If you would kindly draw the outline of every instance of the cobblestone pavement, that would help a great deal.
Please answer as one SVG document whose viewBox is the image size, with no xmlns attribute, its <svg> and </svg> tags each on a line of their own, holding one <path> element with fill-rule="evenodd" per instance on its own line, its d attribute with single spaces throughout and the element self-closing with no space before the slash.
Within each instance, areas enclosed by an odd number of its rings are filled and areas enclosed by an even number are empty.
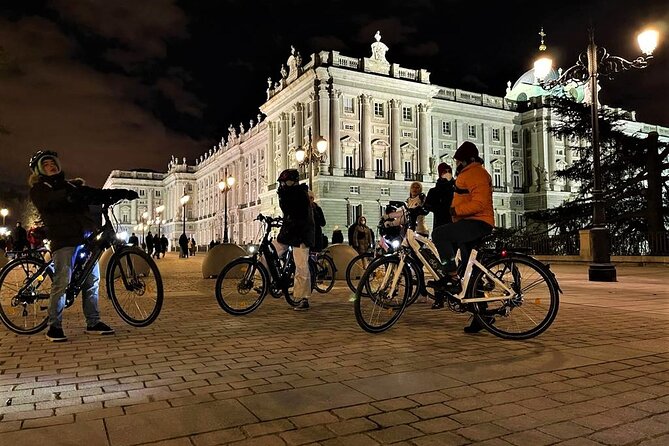
<svg viewBox="0 0 669 446">
<path fill-rule="evenodd" d="M 554 266 L 564 291 L 556 323 L 545 333 L 532 341 L 503 341 L 489 334 L 465 335 L 462 331 L 468 317 L 445 310 L 432 312 L 425 303 L 411 306 L 393 330 L 377 335 L 366 334 L 357 326 L 345 284 L 338 284 L 330 295 L 315 295 L 309 312 L 293 312 L 284 301 L 268 297 L 258 311 L 246 317 L 230 317 L 219 308 L 213 296 L 214 281 L 199 278 L 201 257 L 178 259 L 173 255 L 159 261 L 168 291 L 162 313 L 154 325 L 140 330 L 128 326 L 118 318 L 105 297 L 101 299 L 104 319 L 118 330 L 115 336 L 93 337 L 83 334 L 83 319 L 78 304 L 66 311 L 64 329 L 71 339 L 65 344 L 49 344 L 43 335 L 17 336 L 0 326 L 0 446 L 85 444 L 89 446 L 170 445 L 371 445 L 391 443 L 401 445 L 669 445 L 669 267 L 619 267 L 619 283 L 587 283 L 587 266 Z"/>
</svg>

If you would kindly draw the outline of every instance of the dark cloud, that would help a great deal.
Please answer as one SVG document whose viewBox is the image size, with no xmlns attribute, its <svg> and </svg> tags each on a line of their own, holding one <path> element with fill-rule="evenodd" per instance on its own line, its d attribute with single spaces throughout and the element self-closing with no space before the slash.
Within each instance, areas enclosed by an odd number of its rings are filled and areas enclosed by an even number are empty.
<svg viewBox="0 0 669 446">
<path fill-rule="evenodd" d="M 431 41 L 413 45 L 408 45 L 404 47 L 404 54 L 411 56 L 418 57 L 429 57 L 437 55 L 440 51 L 439 46 L 435 41 Z"/>
<path fill-rule="evenodd" d="M 348 45 L 339 37 L 331 35 L 325 35 L 323 36 L 316 36 L 308 38 L 309 46 L 313 48 L 326 49 L 341 51 L 348 49 Z"/>
</svg>

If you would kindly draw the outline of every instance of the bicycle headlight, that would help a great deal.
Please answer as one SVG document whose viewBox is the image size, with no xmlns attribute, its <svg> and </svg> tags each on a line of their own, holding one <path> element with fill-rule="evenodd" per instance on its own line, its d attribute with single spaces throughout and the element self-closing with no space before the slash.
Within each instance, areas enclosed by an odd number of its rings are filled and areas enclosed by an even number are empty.
<svg viewBox="0 0 669 446">
<path fill-rule="evenodd" d="M 126 231 L 123 231 L 116 234 L 117 239 L 122 240 L 126 240 L 128 235 Z"/>
<path fill-rule="evenodd" d="M 391 242 L 391 245 L 393 249 L 397 249 L 400 245 L 400 241 L 396 239 Z"/>
</svg>

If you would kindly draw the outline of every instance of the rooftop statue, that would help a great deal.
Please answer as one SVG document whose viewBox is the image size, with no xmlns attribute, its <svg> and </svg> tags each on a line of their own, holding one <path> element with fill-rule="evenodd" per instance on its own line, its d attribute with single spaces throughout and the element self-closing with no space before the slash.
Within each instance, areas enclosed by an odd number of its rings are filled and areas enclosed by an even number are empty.
<svg viewBox="0 0 669 446">
<path fill-rule="evenodd" d="M 371 59 L 382 62 L 387 63 L 389 62 L 386 59 L 385 55 L 389 48 L 385 44 L 381 42 L 381 35 L 378 29 L 375 35 L 376 42 L 372 43 L 371 46 L 372 51 L 372 55 Z"/>
</svg>

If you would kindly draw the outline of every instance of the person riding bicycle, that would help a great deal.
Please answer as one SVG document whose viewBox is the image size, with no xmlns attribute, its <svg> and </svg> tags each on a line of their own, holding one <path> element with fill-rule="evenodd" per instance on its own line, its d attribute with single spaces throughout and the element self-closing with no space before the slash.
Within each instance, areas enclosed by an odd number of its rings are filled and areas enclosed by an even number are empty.
<svg viewBox="0 0 669 446">
<path fill-rule="evenodd" d="M 73 269 L 74 257 L 80 253 L 85 242 L 85 238 L 99 228 L 101 221 L 100 215 L 92 212 L 89 206 L 109 203 L 125 199 L 130 200 L 138 198 L 138 194 L 134 191 L 124 189 L 104 190 L 85 186 L 82 179 L 66 180 L 57 153 L 49 150 L 39 150 L 31 157 L 29 164 L 32 174 L 29 179 L 31 200 L 39 212 L 48 231 L 55 271 L 51 288 L 49 307 L 49 329 L 46 336 L 49 341 L 62 342 L 68 340 L 62 329 L 62 317 L 66 298 L 65 294 Z M 83 311 L 86 319 L 86 334 L 111 334 L 115 331 L 100 320 L 98 306 L 99 268 L 97 263 L 85 281 L 82 290 Z"/>
<path fill-rule="evenodd" d="M 428 286 L 434 287 L 437 292 L 433 308 L 443 308 L 443 294 L 437 291 L 447 291 L 453 294 L 460 292 L 460 280 L 457 274 L 455 259 L 455 249 L 460 248 L 463 266 L 467 264 L 471 247 L 466 245 L 491 233 L 494 225 L 494 214 L 492 196 L 492 182 L 490 174 L 485 170 L 477 148 L 473 143 L 466 141 L 460 145 L 454 156 L 456 163 L 456 180 L 453 199 L 450 209 L 450 213 L 453 219 L 453 223 L 435 227 L 432 236 L 434 242 L 439 252 L 443 267 L 444 276 L 441 280 L 428 282 Z M 464 330 L 469 333 L 480 331 L 481 327 L 476 318 L 471 325 Z"/>
<path fill-rule="evenodd" d="M 283 213 L 283 223 L 278 235 L 272 242 L 279 256 L 282 256 L 289 246 L 293 246 L 293 256 L 295 264 L 294 295 L 295 299 L 301 298 L 299 305 L 293 309 L 298 310 L 306 310 L 310 307 L 308 300 L 311 294 L 311 281 L 308 261 L 310 249 L 315 246 L 315 226 L 313 210 L 308 193 L 308 186 L 304 184 L 299 184 L 299 172 L 295 169 L 285 169 L 279 176 L 277 180 L 279 184 L 277 191 L 280 207 Z"/>
</svg>

